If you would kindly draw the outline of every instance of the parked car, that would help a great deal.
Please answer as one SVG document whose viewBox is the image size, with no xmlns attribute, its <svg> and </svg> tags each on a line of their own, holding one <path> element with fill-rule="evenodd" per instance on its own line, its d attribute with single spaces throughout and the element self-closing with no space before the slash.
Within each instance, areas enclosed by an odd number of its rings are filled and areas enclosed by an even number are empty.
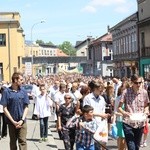
<svg viewBox="0 0 150 150">
<path fill-rule="evenodd" d="M 22 85 L 22 88 L 26 91 L 28 95 L 30 100 L 33 100 L 32 94 L 30 93 L 32 93 L 33 85 L 29 84 L 24 84 L 26 85 Z"/>
</svg>

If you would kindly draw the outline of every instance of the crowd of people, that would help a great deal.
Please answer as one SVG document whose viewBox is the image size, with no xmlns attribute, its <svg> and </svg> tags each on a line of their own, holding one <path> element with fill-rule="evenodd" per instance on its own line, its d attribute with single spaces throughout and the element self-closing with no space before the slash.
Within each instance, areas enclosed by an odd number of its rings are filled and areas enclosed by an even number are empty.
<svg viewBox="0 0 150 150">
<path fill-rule="evenodd" d="M 44 142 L 48 140 L 48 120 L 52 112 L 55 116 L 56 127 L 60 138 L 63 142 L 66 150 L 73 150 L 76 145 L 76 150 L 104 150 L 107 146 L 107 141 L 105 142 L 97 141 L 94 135 L 101 126 L 106 123 L 108 124 L 103 126 L 107 127 L 106 139 L 107 137 L 112 135 L 112 127 L 116 126 L 117 142 L 118 150 L 137 150 L 141 147 L 147 146 L 148 125 L 150 89 L 150 83 L 146 81 L 140 76 L 136 74 L 132 75 L 129 79 L 125 77 L 121 79 L 116 77 L 108 78 L 103 78 L 99 76 L 96 77 L 92 76 L 84 76 L 80 74 L 68 74 L 70 75 L 63 74 L 59 75 L 39 76 L 35 77 L 27 76 L 17 72 L 12 75 L 12 83 L 10 84 L 2 83 L 1 89 L 0 126 L 2 121 L 4 125 L 1 132 L 1 125 L 0 128 L 0 136 L 3 137 L 7 136 L 7 129 L 5 124 L 8 124 L 10 140 L 10 150 L 16 150 L 17 148 L 16 141 L 18 140 L 20 150 L 24 150 L 27 149 L 26 135 L 27 131 L 26 124 L 26 116 L 28 111 L 29 99 L 29 94 L 34 99 L 34 108 L 33 113 L 39 121 L 40 127 L 40 133 L 39 142 Z M 32 84 L 32 92 L 27 95 L 26 91 L 22 88 L 22 84 Z"/>
</svg>

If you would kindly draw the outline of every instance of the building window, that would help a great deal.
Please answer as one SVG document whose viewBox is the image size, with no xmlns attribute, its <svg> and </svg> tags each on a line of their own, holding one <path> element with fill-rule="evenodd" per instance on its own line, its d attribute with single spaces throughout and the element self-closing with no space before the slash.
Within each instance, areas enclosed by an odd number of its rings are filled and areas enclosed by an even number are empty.
<svg viewBox="0 0 150 150">
<path fill-rule="evenodd" d="M 47 54 L 49 57 L 49 50 L 47 50 Z"/>
<path fill-rule="evenodd" d="M 89 59 L 91 59 L 92 58 L 91 53 L 91 49 L 89 49 Z"/>
<path fill-rule="evenodd" d="M 150 80 L 150 65 L 148 64 L 142 66 L 145 68 L 143 68 L 144 70 L 144 78 Z"/>
<path fill-rule="evenodd" d="M 128 47 L 129 49 L 128 40 L 128 36 L 126 36 L 126 49 L 125 53 L 128 53 Z"/>
<path fill-rule="evenodd" d="M 81 56 L 85 56 L 85 53 L 83 52 L 81 52 Z"/>
<path fill-rule="evenodd" d="M 137 36 L 135 32 L 134 35 L 134 45 L 135 51 L 139 51 L 137 49 Z"/>
<path fill-rule="evenodd" d="M 131 52 L 131 35 L 129 35 L 129 52 Z"/>
<path fill-rule="evenodd" d="M 6 46 L 6 34 L 0 34 L 0 46 Z"/>
<path fill-rule="evenodd" d="M 136 51 L 135 50 L 134 43 L 134 34 L 131 34 L 131 42 L 132 40 L 131 45 L 132 43 L 131 48 L 132 46 L 131 51 L 132 52 Z"/>
<path fill-rule="evenodd" d="M 145 33 L 143 31 L 141 34 L 141 48 L 145 48 Z"/>
</svg>

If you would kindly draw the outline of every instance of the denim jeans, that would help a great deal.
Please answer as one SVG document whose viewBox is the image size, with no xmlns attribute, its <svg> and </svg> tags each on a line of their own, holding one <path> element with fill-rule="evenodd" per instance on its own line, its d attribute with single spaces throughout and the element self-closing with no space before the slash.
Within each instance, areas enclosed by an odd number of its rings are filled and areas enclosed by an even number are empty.
<svg viewBox="0 0 150 150">
<path fill-rule="evenodd" d="M 76 150 L 95 150 L 95 146 L 94 145 L 90 145 L 90 147 L 86 147 L 80 144 L 81 143 L 76 143 Z"/>
<path fill-rule="evenodd" d="M 124 123 L 123 124 L 123 128 L 124 132 L 127 145 L 128 149 L 129 150 L 139 150 L 140 146 L 140 142 L 142 137 L 143 132 L 143 128 L 145 127 L 139 128 L 133 128 L 130 126 Z"/>
<path fill-rule="evenodd" d="M 47 138 L 48 134 L 48 117 L 43 117 L 45 118 L 40 118 L 40 137 L 43 138 Z"/>
</svg>

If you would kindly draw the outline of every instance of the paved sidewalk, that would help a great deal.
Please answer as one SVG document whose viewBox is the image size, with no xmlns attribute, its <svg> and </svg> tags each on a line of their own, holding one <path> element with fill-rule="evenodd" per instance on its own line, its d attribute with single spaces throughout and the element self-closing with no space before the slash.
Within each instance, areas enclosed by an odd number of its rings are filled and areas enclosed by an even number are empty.
<svg viewBox="0 0 150 150">
<path fill-rule="evenodd" d="M 39 121 L 33 120 L 31 118 L 32 114 L 33 106 L 31 103 L 29 106 L 29 112 L 27 118 L 27 140 L 28 150 L 58 150 L 58 149 L 55 142 L 50 130 L 49 128 L 48 132 L 48 142 L 45 142 L 39 143 L 40 133 Z M 8 135 L 5 139 L 1 139 L 0 142 L 0 150 L 2 149 L 3 150 L 10 150 L 9 145 L 9 137 Z"/>
<path fill-rule="evenodd" d="M 33 120 L 31 118 L 32 114 L 33 106 L 31 103 L 29 106 L 29 112 L 27 118 L 27 124 L 28 128 L 27 133 L 27 138 L 28 150 L 64 150 L 64 148 L 63 141 L 59 139 L 59 137 L 55 127 L 54 116 L 50 117 L 49 122 L 49 127 L 50 129 L 48 131 L 48 142 L 45 142 L 39 143 L 40 133 L 39 121 Z M 8 135 L 5 139 L 1 139 L 0 142 L 0 150 L 9 150 L 9 137 Z M 117 150 L 117 141 L 113 139 L 110 138 L 108 142 L 107 147 L 110 150 Z M 144 148 L 140 148 L 143 150 L 150 150 L 150 136 L 148 136 L 148 140 L 147 142 L 148 146 Z"/>
</svg>

